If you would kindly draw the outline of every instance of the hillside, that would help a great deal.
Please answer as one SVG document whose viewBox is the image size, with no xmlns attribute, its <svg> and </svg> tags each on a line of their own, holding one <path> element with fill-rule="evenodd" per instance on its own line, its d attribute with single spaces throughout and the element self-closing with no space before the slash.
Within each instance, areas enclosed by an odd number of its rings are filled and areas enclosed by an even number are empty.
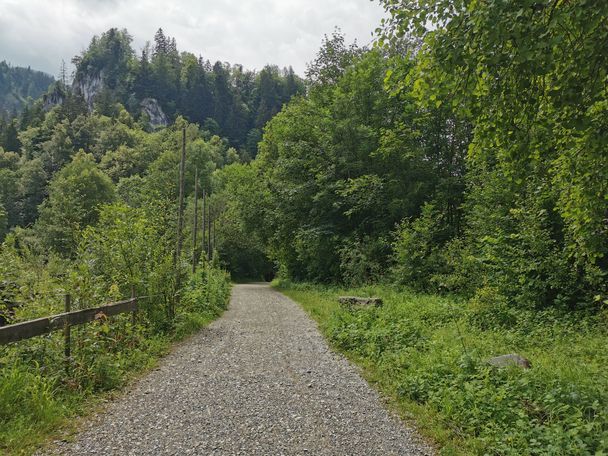
<svg viewBox="0 0 608 456">
<path fill-rule="evenodd" d="M 120 103 L 138 120 L 143 114 L 154 127 L 165 126 L 179 115 L 215 134 L 228 138 L 232 146 L 248 151 L 251 156 L 255 156 L 263 127 L 293 96 L 304 92 L 304 83 L 291 68 L 280 69 L 276 66 L 268 65 L 258 72 L 247 70 L 241 66 L 218 61 L 213 63 L 191 53 L 179 51 L 175 39 L 165 35 L 162 29 L 157 30 L 152 43 L 147 45 L 138 56 L 132 47 L 132 38 L 128 31 L 114 28 L 93 38 L 87 50 L 72 60 L 77 65 L 72 87 L 75 93 L 83 96 L 89 110 L 95 110 L 101 114 L 112 115 L 114 103 Z"/>
<path fill-rule="evenodd" d="M 5 117 L 10 115 L 15 112 L 20 112 L 29 98 L 36 99 L 46 92 L 50 84 L 54 81 L 53 77 L 45 73 L 28 68 L 14 67 L 5 61 L 0 62 L 0 117 Z"/>
<path fill-rule="evenodd" d="M 157 143 L 169 134 L 161 132 L 179 119 L 181 124 L 192 123 L 192 140 L 204 141 L 208 150 L 201 163 L 201 175 L 210 176 L 214 169 L 236 161 L 248 161 L 255 157 L 264 125 L 295 95 L 304 93 L 304 82 L 290 68 L 281 70 L 275 66 L 266 66 L 260 72 L 245 70 L 242 66 L 219 62 L 213 64 L 192 54 L 178 51 L 175 39 L 165 36 L 161 28 L 155 35 L 154 44 L 145 48 L 139 58 L 131 46 L 132 39 L 127 31 L 113 28 L 98 36 L 93 37 L 88 48 L 72 60 L 76 67 L 72 84 L 58 81 L 50 86 L 43 96 L 26 107 L 18 117 L 0 121 L 0 237 L 15 227 L 30 226 L 36 222 L 41 204 L 47 195 L 52 178 L 81 151 L 91 153 L 99 165 L 118 185 L 120 180 L 145 175 L 161 153 Z M 2 63 L 9 75 L 24 73 Z M 38 81 L 39 74 L 25 69 L 31 81 Z M 70 250 L 76 245 L 60 242 L 62 249 Z M 33 82 L 26 89 L 32 94 Z M 163 146 L 170 151 L 172 144 Z"/>
</svg>

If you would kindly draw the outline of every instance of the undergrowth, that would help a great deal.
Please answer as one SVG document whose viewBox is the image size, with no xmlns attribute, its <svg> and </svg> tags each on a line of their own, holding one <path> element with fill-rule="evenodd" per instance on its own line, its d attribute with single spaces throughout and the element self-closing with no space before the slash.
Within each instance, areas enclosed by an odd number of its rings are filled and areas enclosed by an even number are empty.
<svg viewBox="0 0 608 456">
<path fill-rule="evenodd" d="M 333 346 L 363 367 L 366 374 L 406 417 L 413 417 L 422 433 L 432 438 L 441 447 L 440 454 L 521 455 L 600 455 L 608 453 L 608 383 L 606 341 L 606 322 L 602 315 L 551 310 L 535 311 L 496 307 L 490 313 L 482 301 L 420 294 L 385 286 L 344 289 L 282 282 L 274 284 L 302 305 L 316 321 Z M 380 296 L 385 303 L 382 307 L 348 311 L 340 307 L 337 301 L 339 295 Z M 515 352 L 531 360 L 532 369 L 490 367 L 486 361 L 490 357 Z"/>
<path fill-rule="evenodd" d="M 222 271 L 209 267 L 203 267 L 192 277 L 186 286 L 172 326 L 164 331 L 158 331 L 157 325 L 149 324 L 142 314 L 134 326 L 130 316 L 122 315 L 72 328 L 72 359 L 67 367 L 63 354 L 63 340 L 61 332 L 35 338 L 0 348 L 0 454 L 29 454 L 49 437 L 65 426 L 69 428 L 76 416 L 89 412 L 104 393 L 121 388 L 136 376 L 154 365 L 159 357 L 167 353 L 172 343 L 195 332 L 219 316 L 227 306 L 230 289 L 229 277 Z"/>
</svg>

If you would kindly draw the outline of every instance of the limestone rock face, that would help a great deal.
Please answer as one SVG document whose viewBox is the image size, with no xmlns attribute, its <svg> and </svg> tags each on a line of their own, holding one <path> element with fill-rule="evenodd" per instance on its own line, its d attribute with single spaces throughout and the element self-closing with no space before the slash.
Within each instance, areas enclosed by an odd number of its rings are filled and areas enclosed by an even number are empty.
<svg viewBox="0 0 608 456">
<path fill-rule="evenodd" d="M 141 101 L 140 105 L 142 109 L 142 114 L 145 114 L 149 119 L 150 125 L 154 128 L 159 128 L 166 127 L 169 123 L 168 119 L 157 100 L 153 98 L 146 98 Z"/>
<path fill-rule="evenodd" d="M 47 111 L 58 105 L 62 105 L 65 99 L 65 94 L 60 90 L 53 90 L 52 92 L 47 94 L 43 95 L 43 111 Z"/>
<path fill-rule="evenodd" d="M 90 112 L 93 110 L 93 105 L 95 97 L 103 89 L 103 70 L 98 75 L 88 75 L 86 74 L 77 76 L 73 83 L 73 92 L 81 95 L 84 99 Z"/>
</svg>

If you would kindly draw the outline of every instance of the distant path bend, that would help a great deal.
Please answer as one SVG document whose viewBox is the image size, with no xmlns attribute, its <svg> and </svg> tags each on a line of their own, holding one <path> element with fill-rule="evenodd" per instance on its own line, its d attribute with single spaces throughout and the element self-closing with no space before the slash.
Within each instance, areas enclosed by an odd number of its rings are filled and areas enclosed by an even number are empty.
<svg viewBox="0 0 608 456">
<path fill-rule="evenodd" d="M 411 430 L 384 409 L 378 395 L 346 360 L 330 351 L 315 324 L 296 303 L 264 284 L 249 284 L 234 286 L 229 310 L 219 319 L 183 344 L 163 360 L 157 369 L 135 384 L 129 393 L 112 403 L 77 435 L 74 443 L 57 443 L 52 454 L 75 455 L 339 455 L 431 455 L 432 451 Z"/>
</svg>

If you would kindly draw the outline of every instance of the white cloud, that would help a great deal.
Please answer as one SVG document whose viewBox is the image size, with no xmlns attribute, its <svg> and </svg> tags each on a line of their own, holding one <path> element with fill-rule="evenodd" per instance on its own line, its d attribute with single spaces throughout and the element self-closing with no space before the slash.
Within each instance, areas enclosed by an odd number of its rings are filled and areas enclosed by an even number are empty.
<svg viewBox="0 0 608 456">
<path fill-rule="evenodd" d="M 297 72 L 303 73 L 306 63 L 313 59 L 324 35 L 332 32 L 335 26 L 341 27 L 348 41 L 357 39 L 361 45 L 369 43 L 383 13 L 378 3 L 367 0 L 178 0 L 170 1 L 136 0 L 0 0 L 0 60 L 6 60 L 14 65 L 29 66 L 57 75 L 62 58 L 67 62 L 87 47 L 93 35 L 99 34 L 112 27 L 127 28 L 134 38 L 134 47 L 138 52 L 147 40 L 152 40 L 156 30 L 161 26 L 167 35 L 175 37 L 180 50 L 192 52 L 212 61 L 218 60 L 244 64 L 245 68 L 258 69 L 268 63 L 284 66 L 292 65 Z"/>
</svg>

